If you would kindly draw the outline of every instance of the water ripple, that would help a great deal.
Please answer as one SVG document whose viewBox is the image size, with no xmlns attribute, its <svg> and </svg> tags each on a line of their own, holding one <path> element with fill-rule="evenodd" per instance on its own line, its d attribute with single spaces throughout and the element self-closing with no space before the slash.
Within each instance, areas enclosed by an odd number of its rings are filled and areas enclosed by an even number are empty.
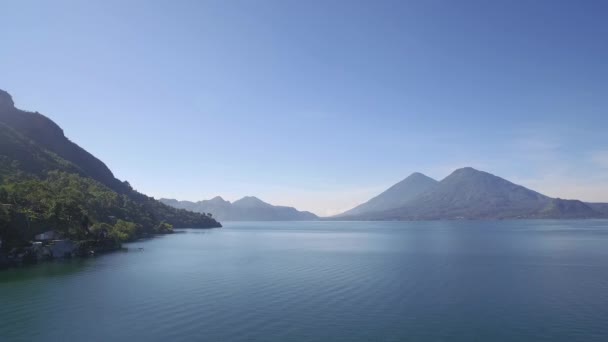
<svg viewBox="0 0 608 342">
<path fill-rule="evenodd" d="M 0 273 L 0 340 L 5 341 L 245 341 L 469 341 L 473 340 L 608 341 L 608 239 L 608 223 L 604 221 L 585 222 L 522 221 L 518 222 L 350 223 L 345 222 L 301 223 L 239 223 L 220 230 L 208 231 L 185 230 L 180 234 L 134 243 L 127 251 L 89 259 L 47 264 Z"/>
</svg>

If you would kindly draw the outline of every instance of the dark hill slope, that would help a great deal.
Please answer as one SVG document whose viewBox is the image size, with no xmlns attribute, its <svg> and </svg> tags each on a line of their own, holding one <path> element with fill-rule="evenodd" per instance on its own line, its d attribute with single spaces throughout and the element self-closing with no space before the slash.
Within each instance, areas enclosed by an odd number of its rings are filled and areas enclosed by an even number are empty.
<svg viewBox="0 0 608 342">
<path fill-rule="evenodd" d="M 115 178 L 113 174 L 105 164 L 82 148 L 65 137 L 63 130 L 55 123 L 45 116 L 37 112 L 31 112 L 25 111 L 15 108 L 11 97 L 7 92 L 0 90 L 0 121 L 19 133 L 24 137 L 41 147 L 78 167 L 82 174 L 99 182 L 113 190 L 119 193 L 129 193 L 131 190 L 128 185 Z"/>
</svg>

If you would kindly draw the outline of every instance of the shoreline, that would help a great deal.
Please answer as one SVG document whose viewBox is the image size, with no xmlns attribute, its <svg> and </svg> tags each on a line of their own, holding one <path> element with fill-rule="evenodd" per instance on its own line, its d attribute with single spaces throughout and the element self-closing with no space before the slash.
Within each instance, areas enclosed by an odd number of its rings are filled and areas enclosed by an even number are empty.
<svg viewBox="0 0 608 342">
<path fill-rule="evenodd" d="M 14 247 L 10 251 L 0 250 L 0 272 L 14 268 L 21 268 L 48 262 L 71 259 L 83 259 L 124 250 L 123 244 L 130 243 L 153 238 L 158 236 L 171 235 L 177 233 L 173 231 L 153 234 L 146 234 L 130 241 L 117 241 L 109 239 L 97 240 L 77 240 L 61 239 L 46 241 L 31 241 L 29 246 L 19 247 Z M 223 227 L 200 228 L 195 229 L 217 229 Z M 58 245 L 62 245 L 61 248 L 51 248 Z M 58 251 L 60 253 L 52 253 Z"/>
</svg>

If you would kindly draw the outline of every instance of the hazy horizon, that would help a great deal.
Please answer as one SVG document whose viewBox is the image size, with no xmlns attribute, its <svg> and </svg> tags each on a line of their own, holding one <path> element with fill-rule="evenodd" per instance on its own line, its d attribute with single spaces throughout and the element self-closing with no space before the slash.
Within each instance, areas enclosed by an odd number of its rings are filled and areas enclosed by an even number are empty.
<svg viewBox="0 0 608 342">
<path fill-rule="evenodd" d="M 41 112 L 62 126 L 67 137 L 105 162 L 118 178 L 129 181 L 136 189 L 151 196 L 196 201 L 219 196 L 231 201 L 248 196 L 326 216 L 349 210 L 417 171 L 440 180 L 459 167 L 472 166 L 550 196 L 594 202 L 608 202 L 608 114 L 608 43 L 607 3 L 599 1 L 482 2 L 402 1 L 363 2 L 219 1 L 164 3 L 102 1 L 21 1 L 4 3 L 0 18 L 2 48 L 9 53 L 0 54 L 0 87 L 12 95 L 18 108 Z"/>
</svg>

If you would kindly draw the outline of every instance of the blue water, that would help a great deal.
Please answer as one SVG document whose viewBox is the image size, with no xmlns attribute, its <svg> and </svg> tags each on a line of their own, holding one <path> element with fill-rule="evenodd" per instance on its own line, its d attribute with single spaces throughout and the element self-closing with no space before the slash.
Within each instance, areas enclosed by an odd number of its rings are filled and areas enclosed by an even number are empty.
<svg viewBox="0 0 608 342">
<path fill-rule="evenodd" d="M 608 221 L 583 221 L 419 222 L 286 222 L 226 223 L 222 230 L 189 230 L 128 245 L 128 250 L 94 258 L 42 264 L 33 267 L 0 272 L 0 341 L 401 341 L 608 341 Z"/>
</svg>

